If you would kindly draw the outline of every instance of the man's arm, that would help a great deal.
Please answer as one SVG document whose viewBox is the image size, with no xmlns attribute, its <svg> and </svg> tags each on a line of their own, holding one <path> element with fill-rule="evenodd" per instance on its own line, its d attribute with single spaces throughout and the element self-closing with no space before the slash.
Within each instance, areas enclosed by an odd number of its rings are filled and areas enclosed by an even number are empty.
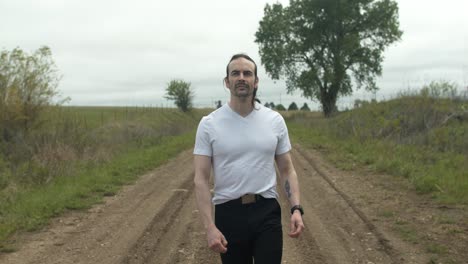
<svg viewBox="0 0 468 264">
<path fill-rule="evenodd" d="M 276 161 L 280 175 L 280 184 L 285 193 L 285 194 L 288 199 L 291 206 L 300 205 L 300 193 L 297 175 L 292 162 L 290 153 L 288 152 L 283 154 L 275 156 Z M 296 209 L 291 216 L 290 229 L 289 236 L 295 238 L 299 236 L 303 230 L 304 226 L 301 213 Z"/>
<path fill-rule="evenodd" d="M 220 253 L 225 253 L 227 250 L 227 242 L 222 233 L 218 230 L 213 221 L 212 205 L 211 198 L 211 194 L 209 186 L 209 182 L 211 170 L 211 157 L 199 155 L 195 155 L 194 158 L 195 174 L 194 178 L 196 199 L 200 214 L 202 218 L 202 221 L 207 233 L 208 246 L 213 250 Z"/>
</svg>

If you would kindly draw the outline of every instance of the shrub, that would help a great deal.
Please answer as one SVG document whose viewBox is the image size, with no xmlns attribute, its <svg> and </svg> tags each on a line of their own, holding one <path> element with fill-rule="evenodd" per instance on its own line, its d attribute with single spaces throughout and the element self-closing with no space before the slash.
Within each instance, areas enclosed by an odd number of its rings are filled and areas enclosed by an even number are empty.
<svg viewBox="0 0 468 264">
<path fill-rule="evenodd" d="M 442 80 L 440 81 L 433 81 L 429 84 L 424 86 L 423 87 L 420 92 L 421 95 L 425 97 L 442 98 L 455 98 L 457 94 L 457 86 L 454 82 L 444 81 L 446 80 Z"/>
<path fill-rule="evenodd" d="M 187 112 L 192 106 L 192 101 L 194 96 L 194 92 L 190 89 L 191 84 L 182 80 L 172 80 L 168 85 L 166 89 L 166 94 L 167 94 L 165 98 L 170 100 L 174 100 L 177 107 L 183 111 L 183 112 Z"/>
<path fill-rule="evenodd" d="M 0 140 L 11 141 L 13 137 L 19 134 L 27 133 L 37 120 L 40 115 L 48 105 L 53 104 L 52 100 L 58 93 L 57 88 L 60 78 L 58 75 L 56 66 L 52 58 L 51 50 L 47 47 L 41 47 L 32 54 L 27 53 L 18 48 L 16 48 L 11 51 L 2 51 L 0 54 Z"/>
</svg>

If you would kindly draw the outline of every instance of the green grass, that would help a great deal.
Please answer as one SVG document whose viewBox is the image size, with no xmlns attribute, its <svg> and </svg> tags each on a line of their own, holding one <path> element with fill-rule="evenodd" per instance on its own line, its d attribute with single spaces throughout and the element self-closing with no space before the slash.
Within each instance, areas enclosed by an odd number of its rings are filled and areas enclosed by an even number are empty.
<svg viewBox="0 0 468 264">
<path fill-rule="evenodd" d="M 387 218 L 391 218 L 395 216 L 395 212 L 390 210 L 386 210 L 384 209 L 385 210 L 380 210 L 377 215 L 381 217 Z"/>
<path fill-rule="evenodd" d="M 435 243 L 430 243 L 426 248 L 427 252 L 430 253 L 436 254 L 438 255 L 442 255 L 447 254 L 448 250 L 444 245 L 437 244 Z"/>
<path fill-rule="evenodd" d="M 430 194 L 443 203 L 468 203 L 468 146 L 468 119 L 462 116 L 458 119 L 446 121 L 446 117 L 462 109 L 459 102 L 450 103 L 446 100 L 437 101 L 426 99 L 420 99 L 408 100 L 406 98 L 389 102 L 371 104 L 366 107 L 339 114 L 332 118 L 328 119 L 315 115 L 306 116 L 302 113 L 287 116 L 288 126 L 292 140 L 299 142 L 309 147 L 321 150 L 337 167 L 348 170 L 353 169 L 357 166 L 365 166 L 377 172 L 389 174 L 405 178 L 411 182 L 417 192 Z M 410 115 L 421 117 L 427 115 L 426 119 L 432 121 L 425 124 L 413 124 L 419 121 Z"/>
<path fill-rule="evenodd" d="M 393 224 L 393 229 L 398 232 L 403 239 L 414 244 L 418 244 L 420 241 L 420 239 L 417 233 L 417 231 L 405 222 L 400 221 L 396 221 L 394 225 Z"/>
<path fill-rule="evenodd" d="M 411 184 L 416 192 L 428 195 L 440 203 L 468 204 L 468 112 L 468 102 L 454 100 L 412 96 L 379 103 L 371 103 L 353 110 L 340 113 L 333 117 L 326 119 L 315 113 L 287 113 L 286 117 L 291 139 L 306 147 L 318 150 L 337 167 L 346 170 L 364 169 L 395 176 L 397 181 L 406 181 Z M 448 248 L 425 238 L 425 234 L 419 233 L 413 223 L 404 221 L 398 218 L 397 212 L 383 209 L 377 212 L 378 216 L 393 221 L 392 229 L 405 241 L 423 245 L 428 253 L 435 255 L 430 263 L 457 263 L 451 259 Z M 438 225 L 447 225 L 447 235 L 460 236 L 462 229 L 450 226 L 460 220 L 446 216 L 442 216 L 435 219 Z"/>
<path fill-rule="evenodd" d="M 41 118 L 39 122 L 29 132 L 19 131 L 13 139 L 2 142 L 0 137 L 0 198 L 3 190 L 12 185 L 20 185 L 20 189 L 27 185 L 40 185 L 48 182 L 55 177 L 72 173 L 77 167 L 101 163 L 113 158 L 115 154 L 123 152 L 133 148 L 145 148 L 159 144 L 164 137 L 183 134 L 194 129 L 203 115 L 207 113 L 209 109 L 196 109 L 185 114 L 175 109 L 139 108 L 111 107 L 51 107 Z"/>
<path fill-rule="evenodd" d="M 156 167 L 182 151 L 193 146 L 195 129 L 201 117 L 211 111 L 210 109 L 197 109 L 184 113 L 175 109 L 168 109 L 145 107 L 49 107 L 29 131 L 17 131 L 14 140 L 0 142 L 0 251 L 9 252 L 15 247 L 6 242 L 15 232 L 34 231 L 48 223 L 49 219 L 66 211 L 86 208 L 101 201 L 104 196 L 111 196 L 118 192 L 122 185 L 132 182 L 144 172 Z"/>
<path fill-rule="evenodd" d="M 83 167 L 77 171 L 75 175 L 57 178 L 47 185 L 27 188 L 17 192 L 14 197 L 9 197 L 8 202 L 2 201 L 0 208 L 0 249 L 8 251 L 12 248 L 5 242 L 9 236 L 15 232 L 24 231 L 34 231 L 46 224 L 50 218 L 58 215 L 67 210 L 87 208 L 102 200 L 103 196 L 110 195 L 116 193 L 121 185 L 133 182 L 142 173 L 158 166 L 177 154 L 193 145 L 194 131 L 178 136 L 167 136 L 157 145 L 143 149 L 136 148 L 120 154 L 107 163 L 92 167 Z"/>
</svg>

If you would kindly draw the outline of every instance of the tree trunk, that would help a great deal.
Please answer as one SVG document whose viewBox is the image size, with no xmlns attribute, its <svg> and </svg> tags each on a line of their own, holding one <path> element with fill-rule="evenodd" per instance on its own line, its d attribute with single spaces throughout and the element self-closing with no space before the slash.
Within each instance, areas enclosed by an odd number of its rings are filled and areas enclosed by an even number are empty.
<svg viewBox="0 0 468 264">
<path fill-rule="evenodd" d="M 322 98 L 320 99 L 322 107 L 322 111 L 323 111 L 325 117 L 331 117 L 333 113 L 335 113 L 337 110 L 336 102 L 337 98 L 337 90 L 330 87 L 329 91 L 323 92 L 322 94 Z"/>
</svg>

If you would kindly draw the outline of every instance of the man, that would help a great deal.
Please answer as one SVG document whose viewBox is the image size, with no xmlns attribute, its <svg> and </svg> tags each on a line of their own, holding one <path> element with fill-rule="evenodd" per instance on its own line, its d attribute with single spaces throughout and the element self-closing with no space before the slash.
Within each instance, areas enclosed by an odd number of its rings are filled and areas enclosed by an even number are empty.
<svg viewBox="0 0 468 264">
<path fill-rule="evenodd" d="M 255 102 L 259 82 L 256 63 L 246 54 L 236 54 L 231 59 L 226 68 L 225 86 L 230 90 L 230 101 L 201 120 L 197 132 L 194 154 L 195 175 L 194 179 L 197 202 L 207 236 L 208 245 L 213 251 L 221 253 L 222 264 L 253 264 L 270 264 L 281 263 L 282 247 L 281 209 L 277 200 L 275 160 L 280 174 L 280 185 L 291 203 L 290 236 L 294 238 L 298 237 L 304 229 L 302 218 L 303 211 L 300 202 L 298 180 L 290 155 L 291 146 L 285 122 L 280 114 Z M 209 182 L 212 167 L 214 174 L 214 196 L 211 201 Z M 212 201 L 215 206 L 215 219 L 213 222 Z"/>
</svg>

